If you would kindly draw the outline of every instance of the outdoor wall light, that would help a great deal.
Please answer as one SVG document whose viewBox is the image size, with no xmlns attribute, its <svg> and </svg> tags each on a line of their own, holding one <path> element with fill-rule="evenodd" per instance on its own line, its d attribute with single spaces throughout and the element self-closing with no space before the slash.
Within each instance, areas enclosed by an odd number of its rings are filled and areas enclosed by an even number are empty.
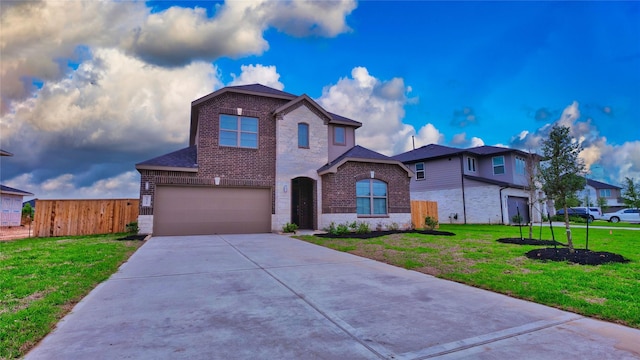
<svg viewBox="0 0 640 360">
<path fill-rule="evenodd" d="M 220 179 L 221 181 L 220 177 L 214 177 L 214 183 L 216 186 L 220 185 Z"/>
<path fill-rule="evenodd" d="M 149 182 L 145 182 L 145 190 L 149 190 Z"/>
<path fill-rule="evenodd" d="M 285 194 L 288 190 L 288 186 L 285 184 L 283 187 L 283 191 Z"/>
<path fill-rule="evenodd" d="M 373 178 L 375 177 L 375 172 L 374 171 L 370 171 L 370 177 Z"/>
<path fill-rule="evenodd" d="M 243 109 L 241 108 L 237 108 L 237 115 L 239 116 L 243 115 L 242 114 Z"/>
</svg>

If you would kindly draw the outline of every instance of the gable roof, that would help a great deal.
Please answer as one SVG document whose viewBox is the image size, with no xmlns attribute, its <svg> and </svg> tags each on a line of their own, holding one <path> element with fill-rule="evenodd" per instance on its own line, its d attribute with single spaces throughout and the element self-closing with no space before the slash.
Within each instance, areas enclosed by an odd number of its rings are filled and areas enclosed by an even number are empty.
<svg viewBox="0 0 640 360">
<path fill-rule="evenodd" d="M 0 193 L 15 195 L 30 196 L 34 195 L 32 193 L 17 189 L 9 187 L 4 185 L 0 185 Z"/>
<path fill-rule="evenodd" d="M 590 179 L 586 179 L 587 183 L 587 185 L 591 186 L 596 189 L 622 189 L 621 187 L 613 185 L 598 181 Z"/>
<path fill-rule="evenodd" d="M 298 104 L 305 101 L 307 102 L 328 119 L 330 123 L 335 124 L 339 124 L 351 126 L 358 128 L 362 125 L 360 122 L 351 119 L 335 114 L 328 112 L 307 95 L 303 94 L 304 95 L 299 96 L 287 103 L 281 106 L 272 112 L 277 115 Z"/>
<path fill-rule="evenodd" d="M 198 106 L 204 102 L 228 92 L 238 93 L 250 95 L 263 96 L 279 99 L 288 100 L 293 103 L 290 106 L 304 99 L 309 100 L 312 105 L 330 119 L 330 123 L 346 125 L 356 127 L 363 125 L 360 122 L 335 114 L 328 112 L 318 105 L 318 104 L 305 94 L 299 96 L 269 87 L 258 83 L 235 86 L 226 86 L 191 102 L 190 137 L 189 144 L 194 145 L 197 131 L 198 121 Z M 273 112 L 275 113 L 281 112 L 277 110 L 289 105 L 285 104 Z"/>
<path fill-rule="evenodd" d="M 0 156 L 13 156 L 13 154 L 7 151 L 0 149 Z"/>
<path fill-rule="evenodd" d="M 428 144 L 417 149 L 393 156 L 394 159 L 407 163 L 416 162 L 422 160 L 427 160 L 463 154 L 482 156 L 494 155 L 514 152 L 524 156 L 529 154 L 517 149 L 493 146 L 482 146 L 464 149 L 451 147 L 435 144 Z"/>
<path fill-rule="evenodd" d="M 182 149 L 160 156 L 150 159 L 140 163 L 136 164 L 136 169 L 141 170 L 155 170 L 178 171 L 197 172 L 198 167 L 197 162 L 197 147 L 195 145 Z"/>
<path fill-rule="evenodd" d="M 413 176 L 413 172 L 410 170 L 401 162 L 385 155 L 376 152 L 358 145 L 356 145 L 341 155 L 339 157 L 318 169 L 318 174 L 323 175 L 329 173 L 336 173 L 338 168 L 343 164 L 349 161 L 391 164 L 397 165 L 403 168 L 407 173 L 408 177 Z"/>
<path fill-rule="evenodd" d="M 501 181 L 493 179 L 478 177 L 479 176 L 466 175 L 465 173 L 464 178 L 480 182 L 494 185 L 507 188 L 513 188 L 527 190 L 529 189 L 529 187 L 524 185 L 519 185 L 511 183 Z"/>
</svg>

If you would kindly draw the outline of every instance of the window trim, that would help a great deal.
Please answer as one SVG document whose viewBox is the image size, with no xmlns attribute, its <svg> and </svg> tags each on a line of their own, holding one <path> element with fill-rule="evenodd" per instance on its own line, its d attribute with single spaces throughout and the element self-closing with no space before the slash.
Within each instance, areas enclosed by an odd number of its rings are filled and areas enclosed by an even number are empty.
<svg viewBox="0 0 640 360">
<path fill-rule="evenodd" d="M 477 172 L 476 159 L 473 157 L 468 156 L 467 159 L 467 171 L 470 172 L 476 173 Z"/>
<path fill-rule="evenodd" d="M 493 175 L 504 175 L 506 172 L 505 162 L 504 155 L 500 155 L 502 156 L 496 156 L 492 157 Z M 500 164 L 496 165 L 495 162 L 496 159 L 500 159 L 501 158 L 502 160 L 502 164 Z M 496 173 L 496 168 L 499 168 L 497 167 L 502 167 L 502 172 L 498 173 Z"/>
<path fill-rule="evenodd" d="M 610 198 L 611 196 L 611 189 L 599 189 L 599 197 L 606 198 Z M 608 196 L 607 194 L 608 192 Z"/>
<path fill-rule="evenodd" d="M 310 147 L 310 133 L 309 135 L 310 128 L 309 124 L 304 122 L 300 122 L 299 124 L 298 122 L 298 148 L 305 149 L 309 149 Z M 300 137 L 301 133 L 300 130 L 302 127 L 306 128 L 306 146 L 302 145 L 301 146 Z"/>
<path fill-rule="evenodd" d="M 356 211 L 357 217 L 366 217 L 370 218 L 377 217 L 389 217 L 389 188 L 388 183 L 379 179 L 369 178 L 356 181 Z M 357 200 L 359 198 L 369 198 L 369 214 L 364 214 L 358 213 Z M 374 209 L 374 199 L 385 199 L 385 214 L 377 214 L 373 213 Z M 368 182 L 369 186 L 369 196 L 357 196 L 357 183 Z M 374 196 L 373 185 L 375 182 L 384 184 L 385 188 L 385 196 Z"/>
<path fill-rule="evenodd" d="M 219 114 L 218 131 L 218 145 L 222 147 L 240 148 L 247 149 L 259 149 L 259 119 L 255 117 L 242 116 L 229 114 Z M 232 132 L 236 133 L 236 145 L 227 145 L 221 143 L 222 133 L 223 131 L 228 132 Z M 227 116 L 236 119 L 236 123 L 237 129 L 224 129 L 222 126 L 222 116 Z M 242 134 L 255 134 L 256 138 L 256 146 L 242 146 Z M 256 121 L 256 132 L 250 131 L 242 130 L 242 119 L 250 119 Z"/>
<path fill-rule="evenodd" d="M 419 162 L 414 165 L 414 167 L 416 174 L 416 180 L 418 181 L 422 181 L 426 179 L 426 173 L 425 169 L 424 162 Z M 422 170 L 418 170 L 418 165 L 422 165 Z M 422 177 L 419 176 L 420 173 L 422 173 Z"/>
<path fill-rule="evenodd" d="M 336 145 L 345 146 L 347 142 L 346 137 L 346 127 L 342 126 L 334 126 L 333 131 L 333 144 Z M 343 133 L 343 142 L 338 142 L 336 138 L 336 134 L 338 130 L 338 129 L 342 129 Z"/>
</svg>

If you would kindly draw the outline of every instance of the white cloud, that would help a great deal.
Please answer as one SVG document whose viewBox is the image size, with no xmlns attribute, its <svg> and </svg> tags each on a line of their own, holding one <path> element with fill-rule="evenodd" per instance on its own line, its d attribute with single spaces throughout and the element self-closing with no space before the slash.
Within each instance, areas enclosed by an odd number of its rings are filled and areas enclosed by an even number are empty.
<svg viewBox="0 0 640 360">
<path fill-rule="evenodd" d="M 363 67 L 355 67 L 351 73 L 351 77 L 341 78 L 336 84 L 325 87 L 321 96 L 317 101 L 321 106 L 330 111 L 353 119 L 362 122 L 363 126 L 357 131 L 357 143 L 363 146 L 388 155 L 393 155 L 412 149 L 412 136 L 416 136 L 416 146 L 422 142 L 441 142 L 442 136 L 432 124 L 427 124 L 416 134 L 415 128 L 402 122 L 405 115 L 404 107 L 411 100 L 406 96 L 410 89 L 405 85 L 403 78 L 395 78 L 386 81 L 375 78 Z"/>
<path fill-rule="evenodd" d="M 9 180 L 5 181 L 5 185 L 33 193 L 35 198 L 42 199 L 93 199 L 116 198 L 137 198 L 139 195 L 139 189 L 140 183 L 139 174 L 135 171 L 129 171 L 117 175 L 97 180 L 87 185 L 81 186 L 74 185 L 78 177 L 87 174 L 77 175 L 68 173 L 60 175 L 42 182 L 36 181 L 31 174 L 24 174 Z"/>
<path fill-rule="evenodd" d="M 345 19 L 357 6 L 355 0 L 323 2 L 295 0 L 291 1 L 231 1 L 215 6 L 215 14 L 209 18 L 204 8 L 184 8 L 175 6 L 154 14 L 142 1 L 67 1 L 47 0 L 37 2 L 2 3 L 0 50 L 2 57 L 0 72 L 3 84 L 0 90 L 2 114 L 11 110 L 11 101 L 27 98 L 36 90 L 32 83 L 33 78 L 43 82 L 59 80 L 72 71 L 66 64 L 67 59 L 84 60 L 97 48 L 117 48 L 150 64 L 173 67 L 186 65 L 196 61 L 211 61 L 223 56 L 236 57 L 261 54 L 270 47 L 263 35 L 267 29 L 274 27 L 286 33 L 301 36 L 315 35 L 331 37 L 350 30 Z"/>
<path fill-rule="evenodd" d="M 524 131 L 511 138 L 511 147 L 527 150 L 539 150 L 541 146 L 541 141 L 547 138 L 552 126 L 556 124 L 570 128 L 570 135 L 584 148 L 578 156 L 584 161 L 588 172 L 592 169 L 599 169 L 592 173 L 596 180 L 618 184 L 622 183 L 625 177 L 640 179 L 640 141 L 631 141 L 618 145 L 608 143 L 607 138 L 600 135 L 599 131 L 590 118 L 582 119 L 578 102 L 574 101 L 564 109 L 561 116 L 552 124 L 546 124 L 534 132 Z"/>
<path fill-rule="evenodd" d="M 54 147 L 61 146 L 82 149 L 114 148 L 125 149 L 139 149 L 151 146 L 156 147 L 155 143 L 174 144 L 185 144 L 188 137 L 190 101 L 206 94 L 222 86 L 215 67 L 207 63 L 195 63 L 182 68 L 168 69 L 147 65 L 116 50 L 98 49 L 93 58 L 82 63 L 73 75 L 58 81 L 47 82 L 38 92 L 37 96 L 18 103 L 13 111 L 1 117 L 0 124 L 6 146 L 25 154 L 30 153 L 39 158 Z M 23 139 L 39 139 L 36 143 L 24 144 Z"/>
<path fill-rule="evenodd" d="M 484 141 L 480 138 L 476 137 L 472 137 L 470 147 L 476 147 L 483 146 L 485 145 Z"/>
<path fill-rule="evenodd" d="M 472 137 L 471 139 L 467 139 L 466 134 L 467 133 L 463 132 L 455 135 L 454 136 L 450 142 L 451 145 L 457 147 L 475 147 L 482 146 L 484 145 L 484 141 L 480 138 L 476 137 Z"/>
<path fill-rule="evenodd" d="M 280 74 L 278 74 L 275 66 L 266 66 L 259 64 L 254 65 L 241 65 L 241 75 L 231 74 L 233 80 L 227 85 L 243 85 L 257 83 L 280 90 L 284 90 L 284 84 L 279 81 Z"/>
</svg>

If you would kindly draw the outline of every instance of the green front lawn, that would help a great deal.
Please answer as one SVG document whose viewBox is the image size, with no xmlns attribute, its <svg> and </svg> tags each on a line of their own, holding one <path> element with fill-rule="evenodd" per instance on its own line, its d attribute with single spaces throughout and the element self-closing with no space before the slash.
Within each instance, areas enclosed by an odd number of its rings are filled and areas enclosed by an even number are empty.
<svg viewBox="0 0 640 360">
<path fill-rule="evenodd" d="M 615 227 L 632 228 L 636 228 L 640 229 L 640 223 L 633 223 L 625 222 L 613 223 L 602 220 L 595 220 L 594 222 L 590 223 L 590 225 L 597 226 Z M 582 224 L 585 225 L 587 224 Z"/>
<path fill-rule="evenodd" d="M 80 300 L 97 285 L 108 278 L 143 243 L 139 241 L 115 241 L 124 234 L 111 234 L 79 237 L 64 237 L 25 239 L 0 243 L 0 359 L 21 357 L 25 353 L 54 328 L 55 324 Z"/>
<path fill-rule="evenodd" d="M 299 236 L 303 240 L 324 246 L 440 277 L 589 316 L 634 327 L 640 328 L 640 231 L 630 230 L 617 230 L 589 229 L 589 249 L 620 254 L 631 261 L 627 263 L 613 263 L 597 266 L 579 265 L 563 262 L 544 262 L 527 259 L 523 254 L 541 246 L 523 246 L 496 242 L 498 238 L 519 237 L 518 227 L 498 225 L 452 225 L 442 224 L 439 230 L 452 232 L 457 235 L 451 237 L 414 234 L 398 234 L 365 240 L 355 239 L 333 239 L 310 236 Z M 572 230 L 575 248 L 584 248 L 586 228 Z M 566 243 L 565 228 L 555 228 L 556 240 Z M 546 225 L 542 231 L 542 240 L 551 240 L 550 229 Z M 534 238 L 538 238 L 540 229 L 535 227 Z M 524 237 L 528 236 L 528 228 L 523 228 Z"/>
</svg>

